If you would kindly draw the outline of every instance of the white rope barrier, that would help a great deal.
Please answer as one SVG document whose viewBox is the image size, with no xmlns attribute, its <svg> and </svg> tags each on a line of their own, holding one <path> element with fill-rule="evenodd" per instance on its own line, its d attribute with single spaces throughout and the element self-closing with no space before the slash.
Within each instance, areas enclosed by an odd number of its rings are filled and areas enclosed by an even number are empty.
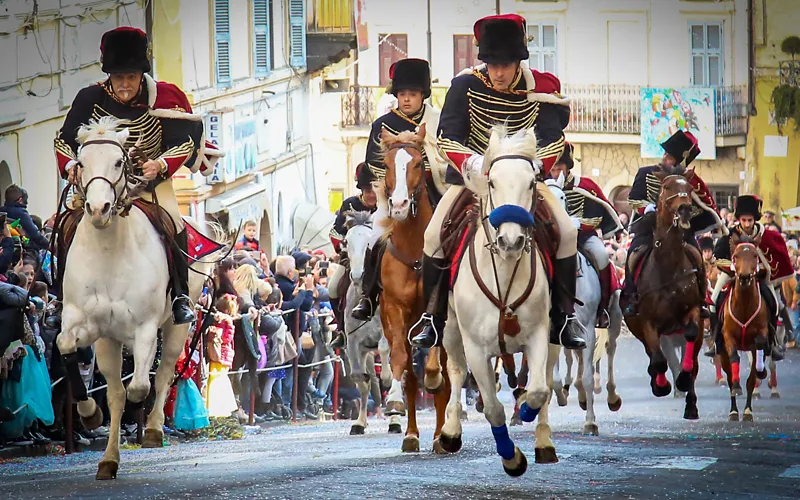
<svg viewBox="0 0 800 500">
<path fill-rule="evenodd" d="M 343 361 L 341 357 L 338 356 L 334 358 L 330 358 L 325 360 L 303 365 L 298 365 L 298 368 L 306 368 L 318 366 L 330 362 L 335 362 L 343 364 Z M 293 364 L 280 365 L 282 366 L 265 368 L 256 370 L 256 373 L 260 373 L 279 370 L 280 369 L 284 369 L 293 368 Z M 236 371 L 229 371 L 228 375 L 242 374 L 250 372 L 245 369 L 241 369 Z"/>
</svg>

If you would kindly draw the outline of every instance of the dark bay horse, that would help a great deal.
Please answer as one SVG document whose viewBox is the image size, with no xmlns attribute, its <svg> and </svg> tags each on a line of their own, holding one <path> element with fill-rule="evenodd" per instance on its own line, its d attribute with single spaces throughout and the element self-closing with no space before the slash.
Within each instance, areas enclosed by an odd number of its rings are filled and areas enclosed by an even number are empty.
<svg viewBox="0 0 800 500">
<path fill-rule="evenodd" d="M 426 132 L 424 123 L 417 133 L 403 132 L 398 135 L 383 130 L 382 144 L 385 154 L 385 194 L 389 218 L 384 237 L 386 249 L 381 262 L 380 271 L 382 290 L 380 297 L 380 313 L 385 335 L 390 345 L 390 362 L 392 374 L 392 383 L 387 399 L 387 415 L 405 415 L 406 406 L 403 400 L 403 377 L 405 373 L 405 394 L 408 410 L 408 423 L 401 451 L 419 452 L 419 432 L 416 420 L 416 400 L 419 383 L 413 367 L 413 358 L 408 332 L 425 310 L 421 276 L 421 265 L 425 230 L 434 212 L 427 195 L 422 150 Z M 438 441 L 444 421 L 444 414 L 450 391 L 449 380 L 441 368 L 447 363 L 444 348 L 435 347 L 429 350 L 425 371 L 425 388 L 434 395 L 436 414 L 436 428 L 434 436 L 434 451 L 443 452 Z"/>
<path fill-rule="evenodd" d="M 734 232 L 730 239 L 732 261 L 734 270 L 722 270 L 735 278 L 728 296 L 724 301 L 722 330 L 725 348 L 719 353 L 722 366 L 726 373 L 731 396 L 730 421 L 739 421 L 739 413 L 735 399 L 741 389 L 739 378 L 739 351 L 747 351 L 751 353 L 751 368 L 747 383 L 747 397 L 743 421 L 753 421 L 752 406 L 753 393 L 756 386 L 756 377 L 763 380 L 767 375 L 765 364 L 765 350 L 769 347 L 768 326 L 768 307 L 762 303 L 762 297 L 759 289 L 761 280 L 766 274 L 766 269 L 761 269 L 758 252 L 760 238 L 752 239 L 745 237 L 740 237 Z"/>
<path fill-rule="evenodd" d="M 660 335 L 683 334 L 686 342 L 681 372 L 675 381 L 676 389 L 686 393 L 684 419 L 698 419 L 697 399 L 694 382 L 698 372 L 697 356 L 702 343 L 699 337 L 702 323 L 700 311 L 704 298 L 700 293 L 697 277 L 698 266 L 703 266 L 702 257 L 698 249 L 685 241 L 684 231 L 691 231 L 692 203 L 692 186 L 685 176 L 663 174 L 658 175 L 661 182 L 652 250 L 642 249 L 629 256 L 631 273 L 640 268 L 638 280 L 639 296 L 639 315 L 624 318 L 634 336 L 642 342 L 650 359 L 648 371 L 651 377 L 651 388 L 654 395 L 660 398 L 671 393 L 671 386 L 665 375 L 668 368 L 667 360 L 660 346 Z"/>
</svg>

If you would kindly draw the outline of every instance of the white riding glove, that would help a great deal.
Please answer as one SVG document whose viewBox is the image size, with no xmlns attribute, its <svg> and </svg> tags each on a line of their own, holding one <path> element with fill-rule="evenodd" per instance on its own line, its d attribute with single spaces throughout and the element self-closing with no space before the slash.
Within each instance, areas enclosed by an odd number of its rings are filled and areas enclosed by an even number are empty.
<svg viewBox="0 0 800 500">
<path fill-rule="evenodd" d="M 582 229 L 581 228 L 581 222 L 579 218 L 574 217 L 570 217 L 571 220 L 574 227 L 578 230 Z"/>
<path fill-rule="evenodd" d="M 645 214 L 651 213 L 656 211 L 656 206 L 653 204 L 648 204 L 645 209 L 644 211 L 644 215 Z"/>
</svg>

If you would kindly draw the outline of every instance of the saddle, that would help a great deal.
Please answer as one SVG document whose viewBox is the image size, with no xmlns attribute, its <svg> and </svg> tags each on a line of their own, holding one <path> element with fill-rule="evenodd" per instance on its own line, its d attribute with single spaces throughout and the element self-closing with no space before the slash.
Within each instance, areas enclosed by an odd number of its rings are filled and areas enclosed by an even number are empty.
<svg viewBox="0 0 800 500">
<path fill-rule="evenodd" d="M 471 191 L 464 189 L 451 207 L 442 226 L 441 237 L 441 248 L 447 262 L 450 262 L 450 288 L 454 285 L 461 263 L 469 244 L 475 236 L 478 226 L 480 211 L 477 200 Z M 560 233 L 557 225 L 554 221 L 552 211 L 546 203 L 540 202 L 535 204 L 534 219 L 537 223 L 534 229 L 533 238 L 536 246 L 544 258 L 548 281 L 552 282 L 553 274 L 553 266 L 560 239 Z"/>
<path fill-rule="evenodd" d="M 54 226 L 50 250 L 56 257 L 54 264 L 61 264 L 56 266 L 55 274 L 57 283 L 63 283 L 64 270 L 67 256 L 75 235 L 78 225 L 85 213 L 82 207 L 69 209 L 58 214 Z M 176 227 L 169 215 L 160 205 L 140 199 L 135 199 L 130 203 L 142 211 L 161 236 L 165 246 L 170 275 L 174 275 L 174 264 L 172 258 L 172 254 L 169 250 L 176 235 Z M 208 238 L 198 232 L 191 226 L 187 224 L 187 239 L 201 240 L 204 244 Z M 196 245 L 190 243 L 189 248 L 191 254 Z M 167 287 L 171 288 L 171 281 Z M 200 257 L 192 255 L 195 259 Z"/>
</svg>

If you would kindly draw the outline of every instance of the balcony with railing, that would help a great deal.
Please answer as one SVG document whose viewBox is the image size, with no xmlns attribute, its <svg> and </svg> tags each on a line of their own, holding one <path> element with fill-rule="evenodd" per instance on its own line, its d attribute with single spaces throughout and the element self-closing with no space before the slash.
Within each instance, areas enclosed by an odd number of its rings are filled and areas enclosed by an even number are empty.
<svg viewBox="0 0 800 500">
<path fill-rule="evenodd" d="M 306 32 L 307 54 L 307 67 L 309 72 L 313 73 L 346 57 L 352 49 L 356 47 L 356 33 L 354 16 L 355 0 L 306 0 Z"/>
<path fill-rule="evenodd" d="M 621 85 L 564 85 L 562 90 L 571 100 L 571 118 L 566 132 L 586 134 L 581 136 L 581 141 L 592 142 L 591 134 L 603 135 L 609 142 L 615 142 L 614 136 L 628 136 L 629 142 L 638 142 L 641 131 L 641 106 L 642 100 L 639 86 Z M 717 137 L 735 137 L 741 141 L 746 134 L 747 128 L 746 101 L 746 91 L 744 87 L 720 87 L 715 89 L 715 128 Z M 384 91 L 380 87 L 351 87 L 350 91 L 342 96 L 341 128 L 359 127 L 369 127 L 376 117 L 377 102 Z M 442 95 L 447 90 L 443 88 L 434 88 L 432 98 L 435 106 L 443 101 Z M 730 141 L 718 141 L 718 145 L 732 145 Z"/>
</svg>

